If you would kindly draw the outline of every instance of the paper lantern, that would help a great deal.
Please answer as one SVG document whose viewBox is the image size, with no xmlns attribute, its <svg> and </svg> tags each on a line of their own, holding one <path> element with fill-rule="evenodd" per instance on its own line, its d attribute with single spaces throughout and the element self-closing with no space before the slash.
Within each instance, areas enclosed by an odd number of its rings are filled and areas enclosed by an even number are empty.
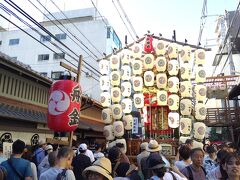
<svg viewBox="0 0 240 180">
<path fill-rule="evenodd" d="M 123 81 L 128 80 L 130 80 L 131 76 L 131 67 L 130 69 L 129 65 L 123 65 L 121 68 L 121 78 Z"/>
<path fill-rule="evenodd" d="M 166 106 L 167 104 L 167 99 L 168 101 L 167 96 L 167 91 L 165 90 L 158 90 L 157 93 L 157 104 L 160 106 Z"/>
<path fill-rule="evenodd" d="M 195 106 L 194 110 L 195 108 L 195 118 L 198 120 L 205 120 L 206 118 L 206 112 L 207 112 L 205 104 L 201 103 L 196 103 Z"/>
<path fill-rule="evenodd" d="M 141 76 L 135 76 L 132 78 L 133 90 L 136 91 L 142 91 L 143 87 L 143 80 Z"/>
<path fill-rule="evenodd" d="M 112 71 L 110 75 L 111 85 L 114 86 L 119 86 L 120 84 L 120 72 L 118 71 Z"/>
<path fill-rule="evenodd" d="M 194 138 L 201 140 L 204 139 L 206 130 L 206 125 L 204 123 L 200 122 L 196 122 L 195 124 L 194 122 L 194 129 L 193 127 L 194 132 L 193 130 L 194 134 Z"/>
<path fill-rule="evenodd" d="M 132 100 L 129 98 L 124 98 L 124 100 L 123 98 L 121 102 L 123 113 L 128 114 L 126 113 L 131 113 L 132 109 Z"/>
<path fill-rule="evenodd" d="M 130 114 L 126 115 L 124 115 L 123 118 L 123 123 L 125 130 L 132 130 L 133 124 L 133 116 Z"/>
<path fill-rule="evenodd" d="M 193 140 L 193 147 L 191 148 L 199 148 L 203 149 L 203 143 L 195 140 Z"/>
<path fill-rule="evenodd" d="M 179 96 L 175 94 L 172 94 L 168 96 L 168 104 L 169 108 L 171 111 L 175 111 L 179 109 Z"/>
<path fill-rule="evenodd" d="M 121 92 L 123 97 L 130 97 L 131 93 L 131 88 L 132 90 L 131 83 L 128 81 L 124 81 L 126 82 L 122 82 L 121 85 Z"/>
<path fill-rule="evenodd" d="M 174 76 L 178 75 L 179 69 L 179 64 L 177 60 L 170 60 L 168 63 L 168 71 L 169 75 Z"/>
<path fill-rule="evenodd" d="M 197 65 L 201 65 L 205 64 L 205 50 L 201 49 L 197 49 L 194 54 L 195 64 Z"/>
<path fill-rule="evenodd" d="M 192 97 L 192 85 L 190 81 L 182 81 L 184 82 L 180 82 L 180 91 L 181 97 Z"/>
<path fill-rule="evenodd" d="M 111 141 L 113 142 L 109 142 L 108 145 L 108 149 L 110 149 L 115 146 L 116 146 L 116 141 Z"/>
<path fill-rule="evenodd" d="M 55 131 L 58 132 L 68 132 L 73 131 L 77 128 L 79 120 L 79 116 L 81 104 L 81 89 L 80 84 L 74 81 L 70 80 L 58 80 L 53 83 L 49 91 L 50 93 L 48 100 L 48 112 L 47 117 L 48 121 L 47 122 L 50 129 Z"/>
<path fill-rule="evenodd" d="M 144 97 L 142 93 L 137 93 L 133 95 L 134 102 L 134 106 L 139 109 L 144 107 Z"/>
<path fill-rule="evenodd" d="M 197 85 L 194 87 L 195 97 L 196 101 L 205 101 L 206 97 L 206 90 L 207 92 L 206 86 L 202 85 Z"/>
<path fill-rule="evenodd" d="M 206 72 L 203 67 L 198 67 L 196 68 L 195 81 L 197 83 L 205 83 L 206 79 Z"/>
<path fill-rule="evenodd" d="M 111 104 L 111 97 L 109 92 L 103 92 L 100 94 L 101 104 L 103 107 L 109 107 Z"/>
<path fill-rule="evenodd" d="M 138 43 L 135 43 L 132 47 L 132 57 L 136 59 L 137 58 L 141 58 L 142 52 L 142 45 Z"/>
<path fill-rule="evenodd" d="M 112 55 L 110 59 L 110 68 L 113 70 L 118 70 L 120 67 L 120 60 L 118 56 L 119 55 Z"/>
<path fill-rule="evenodd" d="M 168 115 L 168 126 L 171 128 L 178 128 L 179 126 L 179 120 L 180 116 L 179 118 L 179 113 L 175 112 L 169 112 Z"/>
<path fill-rule="evenodd" d="M 113 119 L 118 120 L 116 119 L 121 119 L 122 117 L 122 106 L 119 104 L 113 104 L 111 107 L 112 111 Z"/>
<path fill-rule="evenodd" d="M 161 55 L 165 55 L 166 51 L 165 45 L 166 47 L 166 42 L 161 40 L 158 40 L 155 45 L 155 52 L 158 56 Z"/>
<path fill-rule="evenodd" d="M 165 89 L 167 85 L 167 81 L 168 83 L 167 78 L 167 77 L 166 73 L 158 73 L 156 76 L 156 83 L 158 88 L 161 89 Z"/>
<path fill-rule="evenodd" d="M 147 87 L 155 85 L 154 84 L 154 72 L 150 71 L 146 71 L 144 74 L 144 85 L 147 86 Z"/>
<path fill-rule="evenodd" d="M 180 121 L 180 133 L 187 135 L 190 135 L 192 128 L 192 120 L 189 118 L 181 118 Z"/>
<path fill-rule="evenodd" d="M 120 102 L 121 98 L 121 91 L 119 87 L 114 87 L 112 88 L 111 89 L 111 98 L 113 103 L 117 103 Z"/>
<path fill-rule="evenodd" d="M 154 65 L 154 56 L 151 54 L 145 54 L 143 58 L 143 64 L 145 69 L 152 69 Z"/>
<path fill-rule="evenodd" d="M 179 140 L 179 144 L 181 144 L 185 143 L 187 139 L 192 139 L 188 136 L 180 136 Z"/>
<path fill-rule="evenodd" d="M 181 51 L 180 52 L 180 56 L 182 61 L 186 63 L 188 63 L 191 59 L 191 50 L 190 46 L 183 46 Z"/>
<path fill-rule="evenodd" d="M 114 140 L 115 137 L 114 136 L 113 125 L 106 125 L 108 126 L 104 126 L 103 133 L 107 141 L 108 140 Z"/>
<path fill-rule="evenodd" d="M 110 88 L 110 81 L 109 76 L 103 75 L 105 76 L 101 76 L 100 79 L 100 89 L 103 91 L 108 91 Z"/>
<path fill-rule="evenodd" d="M 177 77 L 173 76 L 174 77 L 170 77 L 168 80 L 168 84 L 169 92 L 173 93 L 177 93 L 179 90 L 179 79 Z"/>
<path fill-rule="evenodd" d="M 147 53 L 151 53 L 155 50 L 153 48 L 153 44 L 152 41 L 153 43 L 153 39 L 152 35 L 146 35 L 145 40 L 144 47 L 144 51 Z"/>
<path fill-rule="evenodd" d="M 120 139 L 116 139 L 116 144 L 121 143 L 119 144 L 123 144 L 123 148 L 120 149 L 122 153 L 126 153 L 127 151 L 127 147 L 126 140 L 122 138 Z"/>
<path fill-rule="evenodd" d="M 124 135 L 124 129 L 123 122 L 121 121 L 115 121 L 113 124 L 113 128 L 115 137 L 120 137 Z"/>
<path fill-rule="evenodd" d="M 142 73 L 142 71 L 143 65 L 141 60 L 136 60 L 132 61 L 131 65 L 132 63 L 132 73 L 135 75 L 141 75 Z"/>
<path fill-rule="evenodd" d="M 168 46 L 168 54 L 170 59 L 177 59 L 178 53 L 178 47 L 176 46 L 179 46 L 175 43 L 170 43 Z"/>
<path fill-rule="evenodd" d="M 165 57 L 163 56 L 161 56 L 157 58 L 155 62 L 156 70 L 159 72 L 165 72 L 166 70 L 167 65 L 167 61 Z"/>
<path fill-rule="evenodd" d="M 124 49 L 121 54 L 121 61 L 122 65 L 129 65 L 130 63 L 130 53 L 128 49 Z"/>
<path fill-rule="evenodd" d="M 181 99 L 180 102 L 180 111 L 182 115 L 190 116 L 192 111 L 192 101 L 189 99 Z"/>
<path fill-rule="evenodd" d="M 180 71 L 181 79 L 186 80 L 190 80 L 191 76 L 191 69 L 189 64 L 187 63 L 183 63 L 180 69 Z"/>
<path fill-rule="evenodd" d="M 102 110 L 102 116 L 101 116 L 103 121 L 104 121 L 105 124 L 110 124 L 112 121 L 112 112 L 111 108 L 106 108 Z"/>
<path fill-rule="evenodd" d="M 99 66 L 99 70 L 102 75 L 108 75 L 110 70 L 110 67 L 109 60 L 103 59 L 101 61 L 100 59 Z"/>
</svg>

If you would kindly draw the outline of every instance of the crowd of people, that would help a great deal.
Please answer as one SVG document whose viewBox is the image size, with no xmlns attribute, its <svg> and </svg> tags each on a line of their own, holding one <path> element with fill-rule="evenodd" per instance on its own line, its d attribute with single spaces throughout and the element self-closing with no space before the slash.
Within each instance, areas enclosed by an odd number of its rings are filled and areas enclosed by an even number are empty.
<svg viewBox="0 0 240 180">
<path fill-rule="evenodd" d="M 177 156 L 174 161 L 169 161 L 161 152 L 161 146 L 155 139 L 148 142 L 143 142 L 140 146 L 141 151 L 137 158 L 136 164 L 130 162 L 128 157 L 123 150 L 121 144 L 108 148 L 104 152 L 101 144 L 96 144 L 94 148 L 94 152 L 90 149 L 86 143 L 82 143 L 75 149 L 68 147 L 61 147 L 49 144 L 41 143 L 37 147 L 33 148 L 25 145 L 24 141 L 16 140 L 12 146 L 12 154 L 10 158 L 6 159 L 0 156 L 0 180 L 75 180 L 143 180 L 147 179 L 154 180 L 240 180 L 240 157 L 237 153 L 237 149 L 232 145 L 225 144 L 217 146 L 211 145 L 205 145 L 203 149 L 199 148 L 193 148 L 193 141 L 190 139 L 183 144 L 179 145 Z"/>
</svg>

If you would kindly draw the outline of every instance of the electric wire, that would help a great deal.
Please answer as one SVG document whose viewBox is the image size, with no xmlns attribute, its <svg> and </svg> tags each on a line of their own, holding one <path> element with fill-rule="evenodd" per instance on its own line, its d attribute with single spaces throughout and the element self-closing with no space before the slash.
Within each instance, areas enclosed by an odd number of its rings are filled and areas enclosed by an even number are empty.
<svg viewBox="0 0 240 180">
<path fill-rule="evenodd" d="M 100 12 L 92 0 L 91 1 L 91 2 L 93 6 L 100 16 L 101 17 L 103 18 L 101 18 L 103 22 L 104 22 L 106 26 L 110 26 L 109 25 L 104 19 Z"/>
</svg>

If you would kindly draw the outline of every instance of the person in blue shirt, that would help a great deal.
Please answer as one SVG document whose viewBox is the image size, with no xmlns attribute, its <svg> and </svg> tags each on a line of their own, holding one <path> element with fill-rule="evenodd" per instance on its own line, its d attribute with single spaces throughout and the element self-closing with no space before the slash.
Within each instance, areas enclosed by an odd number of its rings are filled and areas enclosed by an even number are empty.
<svg viewBox="0 0 240 180">
<path fill-rule="evenodd" d="M 25 143 L 19 139 L 15 141 L 12 146 L 12 154 L 11 158 L 1 163 L 1 164 L 7 171 L 7 180 L 22 180 L 20 179 L 30 180 L 32 179 L 32 175 L 30 163 L 29 161 L 21 158 L 22 155 L 25 147 Z"/>
</svg>

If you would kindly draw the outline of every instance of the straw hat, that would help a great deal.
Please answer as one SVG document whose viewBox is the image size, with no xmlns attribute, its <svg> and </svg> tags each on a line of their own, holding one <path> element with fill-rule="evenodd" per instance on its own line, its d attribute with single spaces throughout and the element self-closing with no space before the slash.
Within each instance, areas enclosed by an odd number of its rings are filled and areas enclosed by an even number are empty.
<svg viewBox="0 0 240 180">
<path fill-rule="evenodd" d="M 112 176 L 111 175 L 112 169 L 110 160 L 104 157 L 103 157 L 99 159 L 93 163 L 93 165 L 85 169 L 84 168 L 83 175 L 86 179 L 86 173 L 89 171 L 93 171 L 98 173 L 102 175 L 108 179 L 109 180 L 113 180 Z"/>
<path fill-rule="evenodd" d="M 156 140 L 150 140 L 150 141 L 146 149 L 148 152 L 157 152 L 161 150 L 162 149 L 161 146 L 161 144 L 160 146 Z"/>
</svg>

